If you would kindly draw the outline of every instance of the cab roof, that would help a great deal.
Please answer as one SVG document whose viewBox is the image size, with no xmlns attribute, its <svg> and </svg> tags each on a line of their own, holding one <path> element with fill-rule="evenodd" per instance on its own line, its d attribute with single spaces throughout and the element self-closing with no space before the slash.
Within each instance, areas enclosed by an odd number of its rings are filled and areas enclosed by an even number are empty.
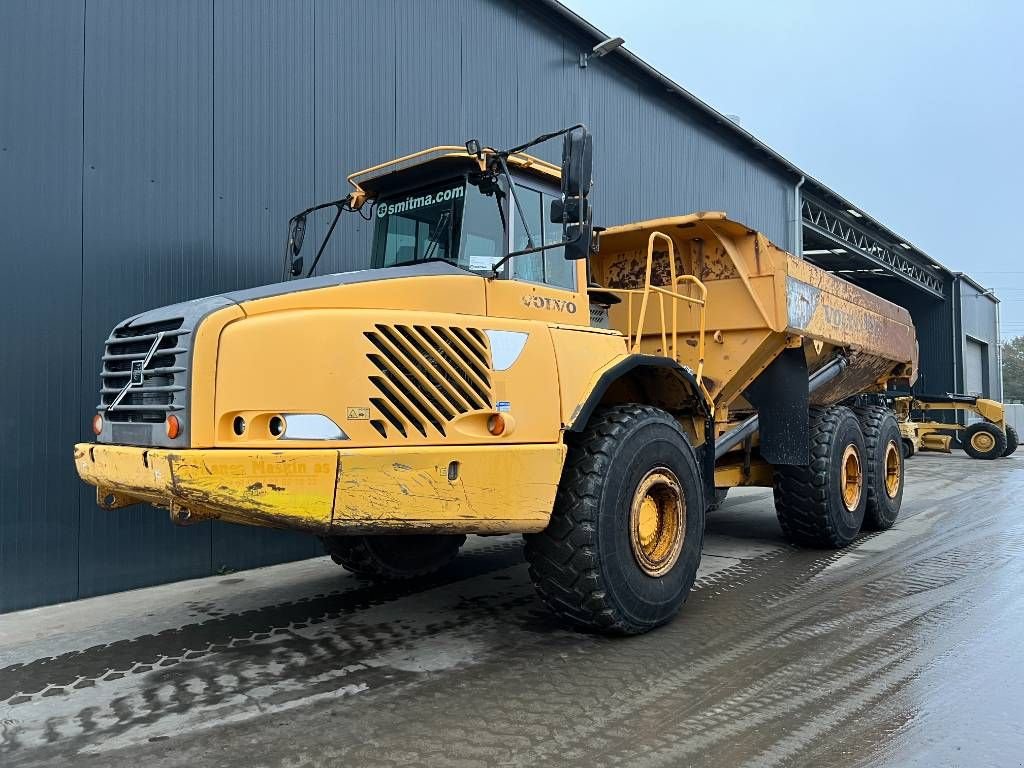
<svg viewBox="0 0 1024 768">
<path fill-rule="evenodd" d="M 348 181 L 354 189 L 356 207 L 366 200 L 427 184 L 435 180 L 474 171 L 479 172 L 485 170 L 490 159 L 497 153 L 488 147 L 482 150 L 482 159 L 469 153 L 465 146 L 435 146 L 348 175 Z M 508 156 L 506 161 L 510 170 L 522 172 L 559 184 L 561 167 L 524 153 L 516 153 Z"/>
</svg>

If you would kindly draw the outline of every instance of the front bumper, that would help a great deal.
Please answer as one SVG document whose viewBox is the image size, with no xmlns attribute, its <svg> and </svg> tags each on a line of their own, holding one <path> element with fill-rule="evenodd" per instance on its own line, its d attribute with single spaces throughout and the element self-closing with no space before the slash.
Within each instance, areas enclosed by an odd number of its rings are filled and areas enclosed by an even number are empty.
<svg viewBox="0 0 1024 768">
<path fill-rule="evenodd" d="M 83 443 L 75 445 L 75 464 L 81 479 L 97 488 L 97 504 L 108 510 L 143 502 L 169 509 L 172 521 L 183 525 L 212 518 L 243 524 L 304 530 L 320 534 L 442 532 L 461 533 L 535 532 L 547 527 L 566 449 L 561 444 L 422 448 L 246 450 L 222 449 L 173 450 Z"/>
</svg>

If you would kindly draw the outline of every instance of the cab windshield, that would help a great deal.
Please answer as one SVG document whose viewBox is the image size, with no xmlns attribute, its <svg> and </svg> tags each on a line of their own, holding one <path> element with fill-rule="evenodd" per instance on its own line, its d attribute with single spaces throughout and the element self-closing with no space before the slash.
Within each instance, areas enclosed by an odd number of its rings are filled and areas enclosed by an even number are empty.
<svg viewBox="0 0 1024 768">
<path fill-rule="evenodd" d="M 425 261 L 444 260 L 468 270 L 488 273 L 504 252 L 504 229 L 498 199 L 493 195 L 484 195 L 472 181 L 462 177 L 440 184 L 380 200 L 375 210 L 374 267 L 386 267 L 412 264 Z"/>
</svg>

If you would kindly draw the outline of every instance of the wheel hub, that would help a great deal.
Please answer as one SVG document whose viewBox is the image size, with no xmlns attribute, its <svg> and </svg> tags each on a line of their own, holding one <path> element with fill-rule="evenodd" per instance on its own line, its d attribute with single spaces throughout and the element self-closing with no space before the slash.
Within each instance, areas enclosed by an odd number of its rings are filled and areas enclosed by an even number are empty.
<svg viewBox="0 0 1024 768">
<path fill-rule="evenodd" d="M 992 450 L 995 445 L 995 439 L 987 432 L 980 431 L 971 436 L 971 446 L 981 453 L 986 453 Z"/>
<path fill-rule="evenodd" d="M 842 459 L 841 472 L 841 492 L 844 505 L 848 511 L 852 512 L 856 510 L 859 504 L 863 485 L 863 477 L 860 457 L 855 445 L 851 444 L 845 448 Z"/>
<path fill-rule="evenodd" d="M 885 484 L 886 492 L 889 498 L 895 498 L 899 492 L 901 480 L 901 467 L 900 463 L 901 455 L 901 448 L 897 446 L 896 441 L 891 441 L 887 444 L 884 458 L 885 476 Z"/>
<path fill-rule="evenodd" d="M 645 573 L 653 577 L 664 575 L 674 566 L 679 557 L 685 535 L 686 519 L 686 506 L 679 482 L 674 473 L 666 468 L 657 468 L 649 472 L 639 484 L 634 494 L 630 515 L 630 538 L 632 551 L 637 562 Z"/>
</svg>

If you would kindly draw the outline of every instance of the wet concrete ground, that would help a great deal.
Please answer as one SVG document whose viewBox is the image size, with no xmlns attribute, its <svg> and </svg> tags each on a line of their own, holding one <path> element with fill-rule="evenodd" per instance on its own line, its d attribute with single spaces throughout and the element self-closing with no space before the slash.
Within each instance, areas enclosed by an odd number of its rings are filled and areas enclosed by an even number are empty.
<svg viewBox="0 0 1024 768">
<path fill-rule="evenodd" d="M 864 537 L 842 553 L 799 550 L 784 544 L 766 490 L 737 492 L 709 520 L 705 555 L 697 588 L 675 623 L 640 638 L 606 639 L 563 630 L 532 594 L 518 538 L 474 539 L 454 567 L 430 581 L 405 588 L 370 586 L 323 559 L 0 616 L 0 766 L 235 766 L 556 765 L 1014 766 L 1024 764 L 1024 534 L 1020 500 L 1024 487 L 1024 455 L 989 463 L 958 455 L 918 455 L 908 463 L 908 487 L 902 515 L 894 530 Z"/>
</svg>

